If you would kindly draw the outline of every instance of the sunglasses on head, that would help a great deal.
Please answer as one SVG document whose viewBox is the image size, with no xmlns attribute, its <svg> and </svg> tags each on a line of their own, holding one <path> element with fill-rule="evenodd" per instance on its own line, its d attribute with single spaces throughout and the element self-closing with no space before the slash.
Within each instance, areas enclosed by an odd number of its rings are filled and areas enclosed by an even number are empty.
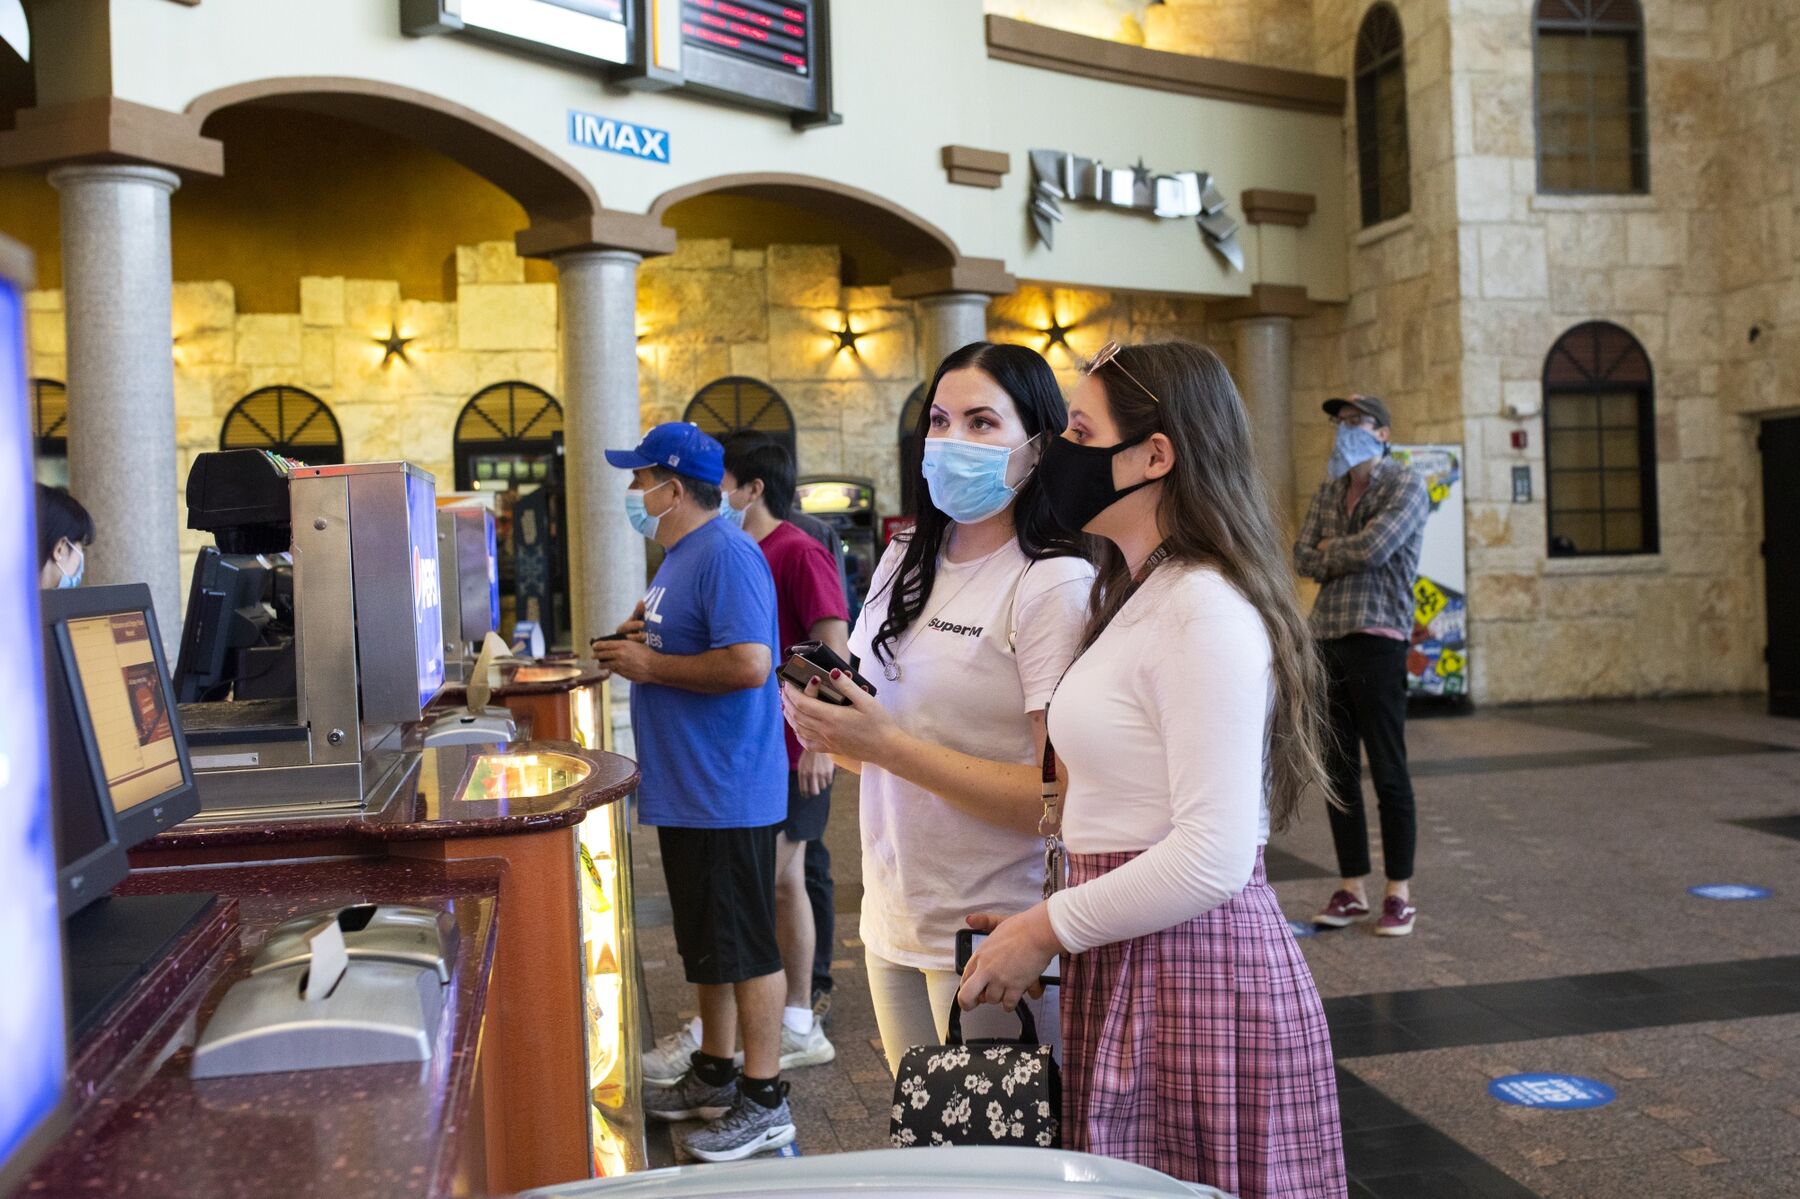
<svg viewBox="0 0 1800 1199">
<path fill-rule="evenodd" d="M 1138 379 L 1116 359 L 1121 349 L 1120 343 L 1114 339 L 1106 342 L 1083 369 L 1084 376 L 1091 376 L 1104 366 L 1113 365 L 1141 390 L 1160 406 L 1161 399 Z"/>
</svg>

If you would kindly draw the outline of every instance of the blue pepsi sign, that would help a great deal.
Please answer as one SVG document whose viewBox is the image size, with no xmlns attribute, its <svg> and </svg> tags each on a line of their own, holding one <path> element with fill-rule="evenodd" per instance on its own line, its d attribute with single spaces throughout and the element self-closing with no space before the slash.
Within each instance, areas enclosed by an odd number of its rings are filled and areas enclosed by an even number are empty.
<svg viewBox="0 0 1800 1199">
<path fill-rule="evenodd" d="M 569 138 L 575 145 L 664 164 L 670 163 L 669 132 L 577 110 L 571 109 L 569 113 Z"/>
<path fill-rule="evenodd" d="M 1769 889 L 1761 886 L 1742 884 L 1707 884 L 1690 887 L 1689 893 L 1698 897 L 1712 900 L 1729 901 L 1758 900 L 1767 898 L 1772 894 Z"/>
<path fill-rule="evenodd" d="M 1596 1080 L 1580 1076 L 1545 1073 L 1519 1073 L 1495 1079 L 1488 1084 L 1488 1094 L 1500 1101 L 1517 1106 L 1563 1110 L 1576 1110 L 1599 1107 L 1613 1102 L 1617 1095 L 1612 1088 Z"/>
</svg>

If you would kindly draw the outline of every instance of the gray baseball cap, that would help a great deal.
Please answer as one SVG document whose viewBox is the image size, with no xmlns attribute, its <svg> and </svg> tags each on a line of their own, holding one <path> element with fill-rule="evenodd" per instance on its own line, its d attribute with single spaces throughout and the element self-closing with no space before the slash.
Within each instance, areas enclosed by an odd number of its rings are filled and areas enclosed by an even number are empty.
<svg viewBox="0 0 1800 1199">
<path fill-rule="evenodd" d="M 1336 417 L 1343 408 L 1349 408 L 1372 417 L 1376 420 L 1379 427 L 1391 427 L 1391 417 L 1386 405 L 1379 397 L 1368 395 L 1358 395 L 1353 397 L 1336 397 L 1326 400 L 1322 406 L 1323 410 L 1328 416 Z"/>
</svg>

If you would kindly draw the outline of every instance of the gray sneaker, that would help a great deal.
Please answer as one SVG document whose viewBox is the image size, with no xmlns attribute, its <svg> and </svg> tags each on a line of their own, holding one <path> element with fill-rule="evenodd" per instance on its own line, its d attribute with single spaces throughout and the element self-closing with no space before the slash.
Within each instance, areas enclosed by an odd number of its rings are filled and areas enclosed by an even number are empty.
<svg viewBox="0 0 1800 1199">
<path fill-rule="evenodd" d="M 713 1087 L 702 1080 L 690 1069 L 671 1086 L 646 1085 L 643 1090 L 643 1111 L 651 1118 L 669 1122 L 694 1119 L 713 1121 L 728 1114 L 740 1100 L 736 1077 L 723 1086 Z"/>
<path fill-rule="evenodd" d="M 781 1083 L 781 1099 L 777 1107 L 770 1109 L 739 1093 L 730 1111 L 705 1127 L 688 1135 L 683 1142 L 685 1149 L 694 1157 L 707 1162 L 735 1161 L 791 1144 L 797 1136 L 789 1102 L 787 1083 Z"/>
</svg>

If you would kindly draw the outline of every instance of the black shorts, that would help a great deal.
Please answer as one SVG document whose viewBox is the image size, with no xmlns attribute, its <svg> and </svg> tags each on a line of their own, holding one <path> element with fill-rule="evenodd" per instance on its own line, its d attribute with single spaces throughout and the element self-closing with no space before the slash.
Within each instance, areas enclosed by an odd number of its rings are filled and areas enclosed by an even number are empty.
<svg viewBox="0 0 1800 1199">
<path fill-rule="evenodd" d="M 673 916 L 675 938 L 688 982 L 698 985 L 736 984 L 783 971 L 775 927 L 775 868 L 777 825 L 756 828 L 702 829 L 658 827 L 658 836 Z"/>
<path fill-rule="evenodd" d="M 798 772 L 790 771 L 788 777 L 788 799 L 787 816 L 780 829 L 790 843 L 798 844 L 822 839 L 828 823 L 831 796 L 829 788 L 816 795 L 803 795 L 800 789 Z"/>
</svg>

